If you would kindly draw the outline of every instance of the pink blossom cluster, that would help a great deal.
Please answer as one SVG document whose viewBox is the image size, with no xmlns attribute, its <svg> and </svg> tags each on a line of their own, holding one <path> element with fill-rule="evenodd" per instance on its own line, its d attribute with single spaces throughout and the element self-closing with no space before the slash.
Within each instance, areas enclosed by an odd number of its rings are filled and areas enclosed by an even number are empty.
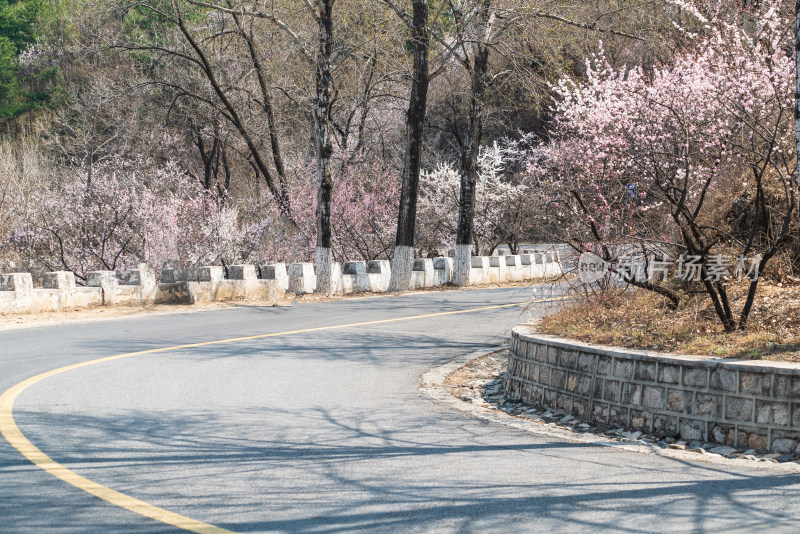
<svg viewBox="0 0 800 534">
<path fill-rule="evenodd" d="M 780 0 L 767 0 L 745 10 L 728 1 L 706 5 L 684 0 L 677 2 L 692 19 L 678 29 L 692 46 L 659 66 L 614 67 L 601 50 L 587 62 L 587 80 L 578 82 L 565 78 L 554 88 L 557 95 L 551 141 L 542 151 L 542 164 L 538 172 L 550 185 L 581 195 L 585 208 L 573 203 L 572 213 L 595 225 L 605 239 L 635 235 L 645 230 L 644 223 L 665 222 L 676 205 L 686 205 L 686 213 L 701 215 L 722 179 L 742 181 L 738 192 L 746 190 L 754 171 L 778 176 L 778 183 L 789 183 L 796 170 L 792 162 L 794 154 L 793 104 L 794 67 L 791 14 L 782 10 Z M 638 198 L 631 199 L 626 193 L 627 184 L 635 184 Z"/>
<path fill-rule="evenodd" d="M 132 162 L 113 158 L 93 166 L 90 180 L 87 169 L 78 167 L 67 169 L 62 177 L 48 188 L 36 191 L 31 199 L 7 199 L 6 205 L 15 206 L 11 213 L 11 221 L 0 234 L 0 243 L 14 250 L 23 265 L 17 266 L 37 271 L 70 270 L 82 281 L 88 271 L 113 270 L 120 274 L 140 261 L 146 261 L 159 270 L 167 260 L 177 260 L 187 266 L 312 260 L 316 242 L 315 227 L 316 191 L 314 162 L 297 158 L 293 163 L 296 177 L 288 186 L 291 208 L 291 219 L 282 213 L 275 199 L 266 192 L 254 197 L 235 198 L 224 191 L 222 196 L 205 190 L 174 163 L 155 165 L 150 162 Z M 334 236 L 334 254 L 337 260 L 386 258 L 391 250 L 396 225 L 397 183 L 391 170 L 370 165 L 340 161 L 334 187 L 332 206 L 332 225 Z"/>
</svg>

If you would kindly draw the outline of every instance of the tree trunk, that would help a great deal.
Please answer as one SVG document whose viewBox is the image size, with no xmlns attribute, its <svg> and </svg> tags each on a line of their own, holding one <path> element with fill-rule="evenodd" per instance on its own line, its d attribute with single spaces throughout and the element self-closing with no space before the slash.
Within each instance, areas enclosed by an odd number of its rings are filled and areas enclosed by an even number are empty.
<svg viewBox="0 0 800 534">
<path fill-rule="evenodd" d="M 413 0 L 413 28 L 411 37 L 413 42 L 413 76 L 409 106 L 406 118 L 406 142 L 399 208 L 398 223 L 389 289 L 391 291 L 402 291 L 410 288 L 413 260 L 413 252 L 415 225 L 420 169 L 420 161 L 427 102 L 427 97 L 430 75 L 428 69 L 429 43 L 430 36 L 427 25 L 428 9 L 428 0 Z"/>
<path fill-rule="evenodd" d="M 800 0 L 796 0 L 795 11 L 796 16 L 795 25 L 795 65 L 796 69 L 795 100 L 795 111 L 796 145 L 797 151 L 796 155 L 798 164 L 797 178 L 798 186 L 798 197 L 800 200 Z M 798 238 L 798 256 L 796 261 L 800 266 L 800 232 Z M 800 209 L 798 209 L 798 214 L 800 217 Z"/>
<path fill-rule="evenodd" d="M 487 72 L 489 49 L 487 41 L 489 27 L 491 0 L 483 0 L 481 16 L 481 39 L 474 45 L 475 53 L 471 71 L 471 92 L 467 138 L 463 146 L 460 165 L 461 175 L 459 205 L 459 215 L 456 241 L 453 284 L 461 286 L 469 285 L 469 278 L 471 267 L 471 256 L 474 225 L 474 213 L 477 177 L 478 177 L 478 158 L 483 128 L 483 114 L 487 83 Z"/>
<path fill-rule="evenodd" d="M 331 211 L 332 181 L 330 166 L 330 158 L 332 151 L 330 136 L 330 98 L 332 82 L 331 65 L 333 46 L 333 33 L 332 10 L 335 0 L 318 0 L 319 11 L 318 52 L 316 63 L 316 98 L 314 112 L 314 129 L 317 166 L 317 198 L 316 221 L 317 242 L 316 246 L 317 292 L 332 294 L 335 288 L 332 278 L 332 268 L 333 258 L 331 246 Z"/>
</svg>

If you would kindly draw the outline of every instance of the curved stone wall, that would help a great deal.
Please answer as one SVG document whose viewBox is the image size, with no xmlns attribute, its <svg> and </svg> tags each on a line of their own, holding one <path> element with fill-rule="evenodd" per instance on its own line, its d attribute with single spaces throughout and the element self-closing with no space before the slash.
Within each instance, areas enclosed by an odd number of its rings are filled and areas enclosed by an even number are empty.
<svg viewBox="0 0 800 534">
<path fill-rule="evenodd" d="M 596 346 L 536 333 L 529 325 L 514 328 L 505 384 L 507 398 L 559 409 L 583 420 L 643 431 L 660 437 L 680 435 L 683 439 L 719 443 L 741 448 L 784 453 L 795 452 L 800 441 L 800 364 L 726 359 L 678 355 Z"/>
</svg>

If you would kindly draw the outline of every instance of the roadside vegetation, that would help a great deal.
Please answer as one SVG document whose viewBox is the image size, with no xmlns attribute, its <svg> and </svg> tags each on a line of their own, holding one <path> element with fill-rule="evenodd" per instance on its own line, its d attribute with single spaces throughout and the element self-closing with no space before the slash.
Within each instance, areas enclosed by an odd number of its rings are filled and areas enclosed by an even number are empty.
<svg viewBox="0 0 800 534">
<path fill-rule="evenodd" d="M 544 180 L 563 191 L 558 201 L 565 219 L 564 239 L 581 255 L 582 302 L 545 322 L 547 330 L 608 343 L 689 352 L 758 357 L 776 352 L 794 351 L 797 301 L 791 288 L 798 261 L 797 160 L 795 125 L 794 12 L 789 4 L 776 0 L 743 7 L 737 2 L 685 3 L 687 19 L 675 25 L 675 32 L 689 45 L 663 64 L 615 67 L 601 49 L 589 62 L 586 81 L 561 80 L 550 141 L 540 146 Z M 639 290 L 620 292 L 620 287 Z"/>
<path fill-rule="evenodd" d="M 677 310 L 672 310 L 667 300 L 650 292 L 631 290 L 612 295 L 592 296 L 575 305 L 562 306 L 557 312 L 543 319 L 536 327 L 540 332 L 597 344 L 684 354 L 749 359 L 762 359 L 800 362 L 800 317 L 797 312 L 800 307 L 800 284 L 795 283 L 790 285 L 764 284 L 758 294 L 748 330 L 729 333 L 720 325 L 709 299 L 701 295 L 691 298 Z M 740 306 L 748 293 L 746 285 L 731 287 L 731 300 L 734 306 Z"/>
<path fill-rule="evenodd" d="M 188 0 L 0 0 L 0 270 L 74 271 L 79 281 L 92 269 L 123 271 L 140 260 L 160 268 L 167 259 L 190 265 L 315 260 L 321 291 L 326 291 L 332 261 L 392 259 L 392 290 L 408 287 L 413 255 L 454 254 L 457 285 L 469 274 L 471 254 L 490 254 L 501 244 L 516 253 L 523 242 L 568 242 L 578 254 L 592 253 L 609 268 L 585 288 L 589 304 L 613 299 L 621 283 L 655 294 L 661 314 L 678 317 L 703 295 L 725 333 L 749 332 L 760 302 L 761 273 L 781 272 L 772 280 L 798 275 L 797 156 L 794 121 L 794 8 L 785 0 L 744 3 L 734 0 L 581 1 L 463 0 L 304 0 L 279 2 Z"/>
</svg>

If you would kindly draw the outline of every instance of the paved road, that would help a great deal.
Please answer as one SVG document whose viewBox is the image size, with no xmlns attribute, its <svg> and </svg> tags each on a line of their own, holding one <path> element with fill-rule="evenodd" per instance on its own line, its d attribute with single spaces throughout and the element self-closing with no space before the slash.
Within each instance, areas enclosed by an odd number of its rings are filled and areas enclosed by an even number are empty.
<svg viewBox="0 0 800 534">
<path fill-rule="evenodd" d="M 417 392 L 420 373 L 457 355 L 502 343 L 520 318 L 520 308 L 508 308 L 278 336 L 131 357 L 72 370 L 41 381 L 24 391 L 15 404 L 16 421 L 29 439 L 52 458 L 91 480 L 179 514 L 238 532 L 528 532 L 789 531 L 800 529 L 800 478 L 750 469 L 734 470 L 599 447 L 565 443 L 490 424 L 448 410 Z M 249 335 L 435 313 L 521 301 L 530 295 L 509 290 L 436 292 L 398 297 L 294 305 L 290 308 L 247 308 L 0 332 L 0 392 L 32 375 L 69 364 L 130 351 Z M 176 529 L 104 502 L 39 470 L 4 442 L 0 446 L 0 533 L 172 532 Z"/>
</svg>

